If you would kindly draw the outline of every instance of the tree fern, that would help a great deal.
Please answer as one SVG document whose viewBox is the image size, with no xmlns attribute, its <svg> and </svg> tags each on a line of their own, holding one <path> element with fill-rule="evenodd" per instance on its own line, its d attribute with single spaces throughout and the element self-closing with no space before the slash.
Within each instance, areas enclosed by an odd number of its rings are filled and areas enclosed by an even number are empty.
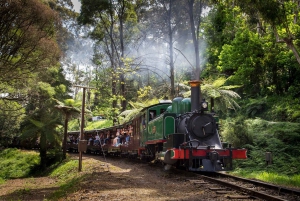
<svg viewBox="0 0 300 201">
<path fill-rule="evenodd" d="M 241 86 L 237 85 L 224 86 L 226 79 L 224 78 L 220 78 L 211 83 L 209 83 L 205 81 L 202 83 L 201 88 L 202 97 L 206 99 L 213 98 L 214 98 L 215 102 L 215 109 L 221 111 L 225 113 L 227 109 L 231 109 L 235 110 L 241 107 L 238 104 L 235 100 L 235 99 L 239 99 L 240 97 L 237 93 L 231 90 L 232 89 L 238 88 Z M 191 96 L 191 92 L 190 90 L 183 93 L 184 97 L 189 97 Z"/>
</svg>

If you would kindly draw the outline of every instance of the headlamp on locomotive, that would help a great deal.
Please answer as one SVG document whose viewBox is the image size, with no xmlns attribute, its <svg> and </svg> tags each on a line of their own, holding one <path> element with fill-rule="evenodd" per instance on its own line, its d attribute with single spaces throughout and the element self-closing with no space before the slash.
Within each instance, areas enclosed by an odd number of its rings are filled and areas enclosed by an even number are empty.
<svg viewBox="0 0 300 201">
<path fill-rule="evenodd" d="M 201 103 L 201 111 L 208 111 L 208 102 L 204 101 L 206 100 L 204 98 L 203 101 Z"/>
</svg>

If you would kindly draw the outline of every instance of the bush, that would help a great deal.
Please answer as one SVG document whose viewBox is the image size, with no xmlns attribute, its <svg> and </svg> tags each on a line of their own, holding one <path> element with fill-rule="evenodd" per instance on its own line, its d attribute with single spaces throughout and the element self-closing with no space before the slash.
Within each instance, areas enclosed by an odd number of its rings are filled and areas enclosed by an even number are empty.
<svg viewBox="0 0 300 201">
<path fill-rule="evenodd" d="M 271 97 L 267 97 L 252 99 L 241 100 L 239 103 L 242 109 L 237 113 L 235 113 L 235 117 L 240 115 L 248 118 L 254 118 L 258 117 L 270 121 L 283 121 L 296 122 L 300 123 L 300 100 L 294 98 L 288 97 L 273 96 Z"/>
<path fill-rule="evenodd" d="M 245 123 L 245 118 L 240 116 L 235 119 L 228 119 L 224 122 L 222 122 L 222 139 L 226 141 L 233 145 L 233 147 L 243 147 L 248 144 L 252 144 L 253 140 L 251 135 L 248 131 L 248 127 Z"/>
<path fill-rule="evenodd" d="M 255 171 L 259 171 L 266 170 L 274 172 L 279 172 L 282 174 L 289 175 L 300 174 L 300 162 L 298 159 L 300 152 L 298 146 L 300 139 L 300 124 L 287 122 L 270 122 L 259 118 L 253 119 L 248 119 L 241 122 L 241 118 L 233 119 L 234 123 L 230 124 L 232 128 L 225 128 L 225 130 L 233 130 L 233 134 L 230 135 L 232 142 L 246 142 L 243 147 L 248 149 L 247 155 L 249 160 L 236 162 L 235 167 L 246 168 Z M 272 152 L 273 162 L 271 165 L 266 166 L 265 156 L 266 152 Z M 243 138 L 245 134 L 245 130 L 247 130 L 246 138 L 249 139 L 250 135 L 252 140 L 234 139 L 237 138 Z M 242 129 L 238 132 L 238 128 Z"/>
</svg>

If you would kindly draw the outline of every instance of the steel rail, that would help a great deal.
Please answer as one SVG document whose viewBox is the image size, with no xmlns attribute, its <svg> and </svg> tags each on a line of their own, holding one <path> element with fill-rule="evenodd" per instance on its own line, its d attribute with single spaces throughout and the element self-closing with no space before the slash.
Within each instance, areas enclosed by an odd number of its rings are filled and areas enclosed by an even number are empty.
<svg viewBox="0 0 300 201">
<path fill-rule="evenodd" d="M 250 183 L 271 189 L 276 190 L 279 192 L 291 194 L 295 195 L 300 196 L 300 191 L 280 186 L 272 185 L 274 184 L 267 183 L 260 181 L 250 179 L 246 179 L 244 178 L 231 175 L 219 172 L 215 173 L 215 175 L 219 175 L 219 176 L 231 178 L 242 181 Z"/>
<path fill-rule="evenodd" d="M 254 197 L 270 201 L 288 201 L 288 200 L 280 198 L 276 196 L 270 195 L 263 193 L 256 191 L 258 190 L 254 190 L 247 188 L 241 187 L 243 186 L 236 185 L 232 183 L 220 180 L 220 179 L 213 178 L 208 176 L 200 175 L 200 177 L 206 180 L 212 181 L 212 182 L 220 184 L 231 188 L 238 191 L 247 193 L 249 195 L 253 197 Z"/>
</svg>

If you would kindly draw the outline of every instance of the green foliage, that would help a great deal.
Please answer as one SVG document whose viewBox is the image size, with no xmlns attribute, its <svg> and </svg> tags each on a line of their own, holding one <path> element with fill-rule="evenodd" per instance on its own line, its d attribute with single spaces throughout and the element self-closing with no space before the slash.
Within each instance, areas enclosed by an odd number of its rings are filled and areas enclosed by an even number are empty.
<svg viewBox="0 0 300 201">
<path fill-rule="evenodd" d="M 81 8 L 81 12 L 79 18 L 78 16 L 78 21 L 83 24 L 90 24 L 95 23 L 95 19 L 92 17 L 97 16 L 98 11 L 99 12 L 104 12 L 105 10 L 109 10 L 109 1 L 105 0 L 101 1 L 85 0 L 82 0 L 81 3 L 82 4 Z"/>
<path fill-rule="evenodd" d="M 299 6 L 293 1 L 285 1 L 281 5 L 273 1 L 263 1 L 257 2 L 251 1 L 243 2 L 238 2 L 233 6 L 227 2 L 219 2 L 209 15 L 212 24 L 207 25 L 206 29 L 210 45 L 209 51 L 211 60 L 207 65 L 209 70 L 217 66 L 221 73 L 229 77 L 228 83 L 232 85 L 238 84 L 244 86 L 240 90 L 239 94 L 246 97 L 254 97 L 270 95 L 289 95 L 295 97 L 299 97 L 299 80 L 298 78 L 300 74 L 299 63 L 296 59 L 299 52 L 299 41 L 297 36 L 299 35 L 299 21 L 295 22 L 295 16 L 294 9 Z M 284 41 L 287 37 L 290 41 Z M 225 28 L 228 24 L 229 30 Z M 272 26 L 272 30 L 267 28 Z M 211 76 L 208 72 L 206 76 Z M 280 41 L 284 43 L 277 43 Z"/>
<path fill-rule="evenodd" d="M 157 99 L 152 99 L 150 100 L 148 99 L 144 101 L 141 100 L 144 100 L 144 97 L 139 97 L 141 98 L 140 102 L 135 102 L 135 103 L 131 101 L 128 102 L 131 106 L 134 109 L 128 110 L 123 111 L 125 112 L 120 113 L 118 117 L 121 124 L 122 123 L 123 123 L 131 121 L 135 116 L 139 114 L 139 113 L 142 109 L 151 105 L 158 104 L 159 102 L 159 100 Z"/>
<path fill-rule="evenodd" d="M 50 200 L 56 200 L 63 197 L 68 193 L 74 192 L 75 191 L 79 188 L 78 183 L 85 179 L 88 181 L 92 179 L 94 179 L 94 175 L 92 175 L 95 165 L 99 166 L 99 161 L 93 160 L 95 161 L 86 161 L 83 165 L 84 173 L 80 172 L 78 172 L 78 160 L 67 160 L 62 163 L 50 173 L 50 177 L 55 178 L 60 181 L 60 187 L 50 196 Z"/>
<path fill-rule="evenodd" d="M 299 100 L 288 96 L 286 97 L 274 96 L 270 96 L 266 97 L 261 97 L 254 99 L 244 99 L 238 102 L 241 106 L 241 110 L 237 114 L 244 115 L 249 118 L 252 118 L 259 117 L 269 121 L 283 121 L 296 122 L 300 122 L 300 118 L 299 117 L 300 113 L 300 109 Z"/>
<path fill-rule="evenodd" d="M 245 119 L 241 122 L 239 117 L 230 124 L 225 125 L 226 139 L 231 140 L 234 142 L 242 140 L 245 146 L 242 146 L 248 149 L 248 160 L 244 161 L 239 161 L 236 165 L 237 167 L 255 171 L 262 171 L 279 172 L 285 175 L 291 175 L 300 174 L 300 168 L 299 170 L 300 163 L 298 159 L 297 159 L 300 153 L 298 146 L 300 139 L 300 123 L 278 122 L 271 122 L 257 118 L 255 119 Z M 266 152 L 272 152 L 273 162 L 271 165 L 266 166 L 265 156 Z M 245 142 L 245 137 L 248 138 L 251 136 L 252 141 Z M 244 130 L 246 129 L 247 131 L 246 136 Z M 232 131 L 229 136 L 228 131 Z M 240 132 L 236 130 L 240 128 Z"/>
<path fill-rule="evenodd" d="M 78 160 L 65 160 L 65 161 L 59 164 L 55 167 L 53 169 L 49 174 L 49 176 L 58 180 L 59 180 L 60 186 L 58 190 L 53 193 L 50 197 L 50 200 L 56 200 L 61 197 L 62 197 L 67 194 L 66 193 L 70 192 L 77 187 L 79 180 L 80 182 L 81 177 L 80 173 L 78 171 Z"/>
<path fill-rule="evenodd" d="M 105 120 L 97 121 L 86 121 L 85 127 L 84 128 L 85 130 L 89 130 L 105 128 L 113 126 L 113 121 L 110 119 L 103 119 Z M 78 119 L 71 119 L 68 125 L 68 131 L 79 131 L 80 129 L 80 120 Z"/>
<path fill-rule="evenodd" d="M 238 85 L 226 85 L 226 81 L 228 80 L 223 77 L 219 77 L 218 79 L 214 80 L 203 81 L 203 83 L 201 86 L 201 90 L 202 98 L 204 98 L 209 101 L 212 97 L 214 100 L 214 111 L 220 114 L 222 113 L 225 114 L 227 113 L 228 109 L 232 110 L 236 110 L 240 107 L 236 100 L 240 98 L 239 94 L 233 90 L 242 87 Z M 189 87 L 187 87 L 187 83 L 180 84 L 184 86 L 180 87 L 186 91 L 183 94 L 184 97 L 189 97 L 191 96 L 191 92 Z"/>
<path fill-rule="evenodd" d="M 0 22 L 1 26 L 0 31 L 1 35 L 0 60 L 0 70 L 1 68 L 0 82 L 7 82 L 13 87 L 22 89 L 28 87 L 28 81 L 32 78 L 34 73 L 44 71 L 46 67 L 53 65 L 58 61 L 60 52 L 57 44 L 55 40 L 53 40 L 57 32 L 59 25 L 59 19 L 57 13 L 41 1 L 34 0 L 30 0 L 25 2 L 15 1 L 7 2 L 1 1 L 1 17 Z M 24 24 L 25 18 L 28 23 Z"/>
<path fill-rule="evenodd" d="M 293 187 L 300 187 L 300 176 L 299 174 L 295 175 L 285 175 L 279 174 L 275 172 L 258 171 L 254 171 L 254 172 L 251 170 L 236 169 L 232 174 L 252 179 L 256 179 L 272 183 L 278 185 Z"/>
<path fill-rule="evenodd" d="M 79 189 L 78 183 L 79 183 L 84 180 L 87 181 L 94 179 L 95 175 L 93 175 L 95 166 L 99 167 L 99 161 L 95 160 L 91 161 L 86 161 L 83 165 L 84 172 L 78 172 L 78 160 L 67 160 L 62 163 L 50 173 L 50 177 L 54 178 L 60 181 L 60 187 L 51 195 L 49 199 L 52 200 L 57 200 L 60 198 L 64 197 L 67 193 L 71 193 Z"/>
<path fill-rule="evenodd" d="M 243 85 L 244 91 L 249 95 L 255 94 L 255 95 L 259 94 L 261 89 L 260 85 L 262 81 L 263 76 L 256 76 L 263 74 L 262 60 L 260 59 L 263 57 L 264 53 L 261 40 L 258 35 L 252 32 L 247 29 L 243 29 L 236 34 L 235 38 L 231 44 L 225 44 L 221 53 L 220 54 L 220 61 L 218 67 L 222 73 L 226 73 L 229 77 L 230 84 L 235 85 Z"/>
<path fill-rule="evenodd" d="M 106 119 L 104 120 L 92 122 L 88 122 L 88 123 L 85 128 L 85 130 L 89 130 L 98 129 L 105 128 L 113 126 L 113 124 L 112 120 L 108 120 Z"/>
<path fill-rule="evenodd" d="M 128 122 L 138 115 L 141 110 L 142 109 L 135 109 L 131 110 L 126 110 L 119 115 L 120 122 L 121 124 L 127 122 Z"/>
<path fill-rule="evenodd" d="M 21 138 L 24 139 L 39 139 L 41 163 L 41 168 L 46 168 L 47 164 L 47 151 L 49 147 L 56 149 L 61 148 L 61 144 L 62 136 L 58 132 L 57 128 L 62 124 L 62 120 L 61 116 L 58 111 L 53 108 L 57 104 L 55 100 L 56 95 L 60 95 L 55 92 L 55 88 L 48 83 L 43 82 L 39 82 L 31 88 L 32 95 L 30 100 L 27 106 L 27 116 L 24 122 L 23 121 L 23 126 Z"/>
<path fill-rule="evenodd" d="M 20 135 L 19 128 L 20 130 L 21 123 L 24 119 L 25 115 L 24 114 L 24 108 L 20 108 L 23 106 L 17 102 L 13 101 L 9 101 L 1 100 L 0 98 L 0 127 L 1 133 L 0 146 L 1 144 L 5 145 L 6 144 L 8 139 L 12 139 L 14 136 L 18 136 Z"/>
<path fill-rule="evenodd" d="M 6 149 L 0 152 L 0 178 L 3 179 L 21 178 L 30 176 L 33 170 L 35 170 L 39 165 L 40 160 L 39 155 L 37 152 L 33 151 L 23 151 L 16 149 Z"/>
<path fill-rule="evenodd" d="M 64 104 L 67 106 L 74 106 L 75 104 L 75 100 L 73 99 L 66 99 L 65 101 L 64 99 Z"/>
<path fill-rule="evenodd" d="M 214 110 L 220 112 L 226 113 L 228 109 L 236 110 L 236 109 L 240 108 L 240 107 L 236 101 L 236 100 L 240 98 L 239 94 L 232 90 L 242 87 L 238 85 L 226 85 L 226 81 L 228 80 L 223 77 L 220 77 L 212 82 L 212 85 L 208 82 L 204 82 L 204 85 L 201 86 L 201 91 L 206 98 L 213 98 L 215 103 L 215 107 Z"/>
<path fill-rule="evenodd" d="M 288 97 L 282 97 L 275 96 L 268 98 L 268 107 L 270 107 L 270 109 L 264 113 L 264 118 L 268 120 L 275 121 L 283 121 L 296 122 L 300 123 L 300 119 L 299 115 L 300 109 L 300 103 L 299 99 L 295 99 L 291 97 L 287 96 Z"/>
<path fill-rule="evenodd" d="M 54 145 L 54 146 L 58 144 L 60 140 L 60 138 L 59 134 L 56 129 L 60 122 L 58 119 L 59 118 L 48 119 L 51 117 L 45 118 L 44 118 L 41 120 L 28 119 L 29 121 L 26 126 L 25 126 L 21 135 L 22 140 L 27 139 L 39 138 L 44 136 L 48 144 Z"/>
<path fill-rule="evenodd" d="M 64 163 L 63 163 L 58 167 L 51 172 L 49 176 L 55 178 L 62 180 L 62 182 L 72 179 L 78 172 L 78 161 L 76 160 L 71 160 Z"/>
<path fill-rule="evenodd" d="M 233 145 L 233 147 L 244 147 L 244 148 L 253 143 L 253 137 L 251 133 L 249 133 L 248 128 L 249 130 L 247 123 L 246 125 L 245 118 L 241 116 L 239 118 L 233 119 L 229 118 L 224 121 L 221 122 L 222 128 L 223 128 L 221 134 L 223 141 L 226 141 Z"/>
<path fill-rule="evenodd" d="M 48 83 L 42 82 L 38 82 L 37 85 L 39 91 L 42 96 L 49 97 L 53 97 L 55 94 L 55 89 Z"/>
<path fill-rule="evenodd" d="M 107 108 L 104 110 L 104 114 L 107 119 L 111 120 L 115 119 L 116 115 L 117 117 L 120 112 L 120 109 L 118 108 L 113 108 L 109 107 L 111 108 Z"/>
<path fill-rule="evenodd" d="M 68 131 L 76 131 L 80 130 L 80 120 L 78 119 L 73 119 L 69 121 L 68 126 Z"/>
<path fill-rule="evenodd" d="M 147 86 L 143 88 L 141 88 L 141 89 L 137 91 L 138 97 L 140 99 L 147 99 L 151 90 L 152 90 L 151 86 Z"/>
<path fill-rule="evenodd" d="M 246 111 L 245 115 L 246 114 L 249 117 L 254 117 L 266 110 L 267 105 L 266 100 L 267 99 L 264 98 L 260 99 L 248 99 L 249 103 L 246 105 L 244 107 Z"/>
</svg>

